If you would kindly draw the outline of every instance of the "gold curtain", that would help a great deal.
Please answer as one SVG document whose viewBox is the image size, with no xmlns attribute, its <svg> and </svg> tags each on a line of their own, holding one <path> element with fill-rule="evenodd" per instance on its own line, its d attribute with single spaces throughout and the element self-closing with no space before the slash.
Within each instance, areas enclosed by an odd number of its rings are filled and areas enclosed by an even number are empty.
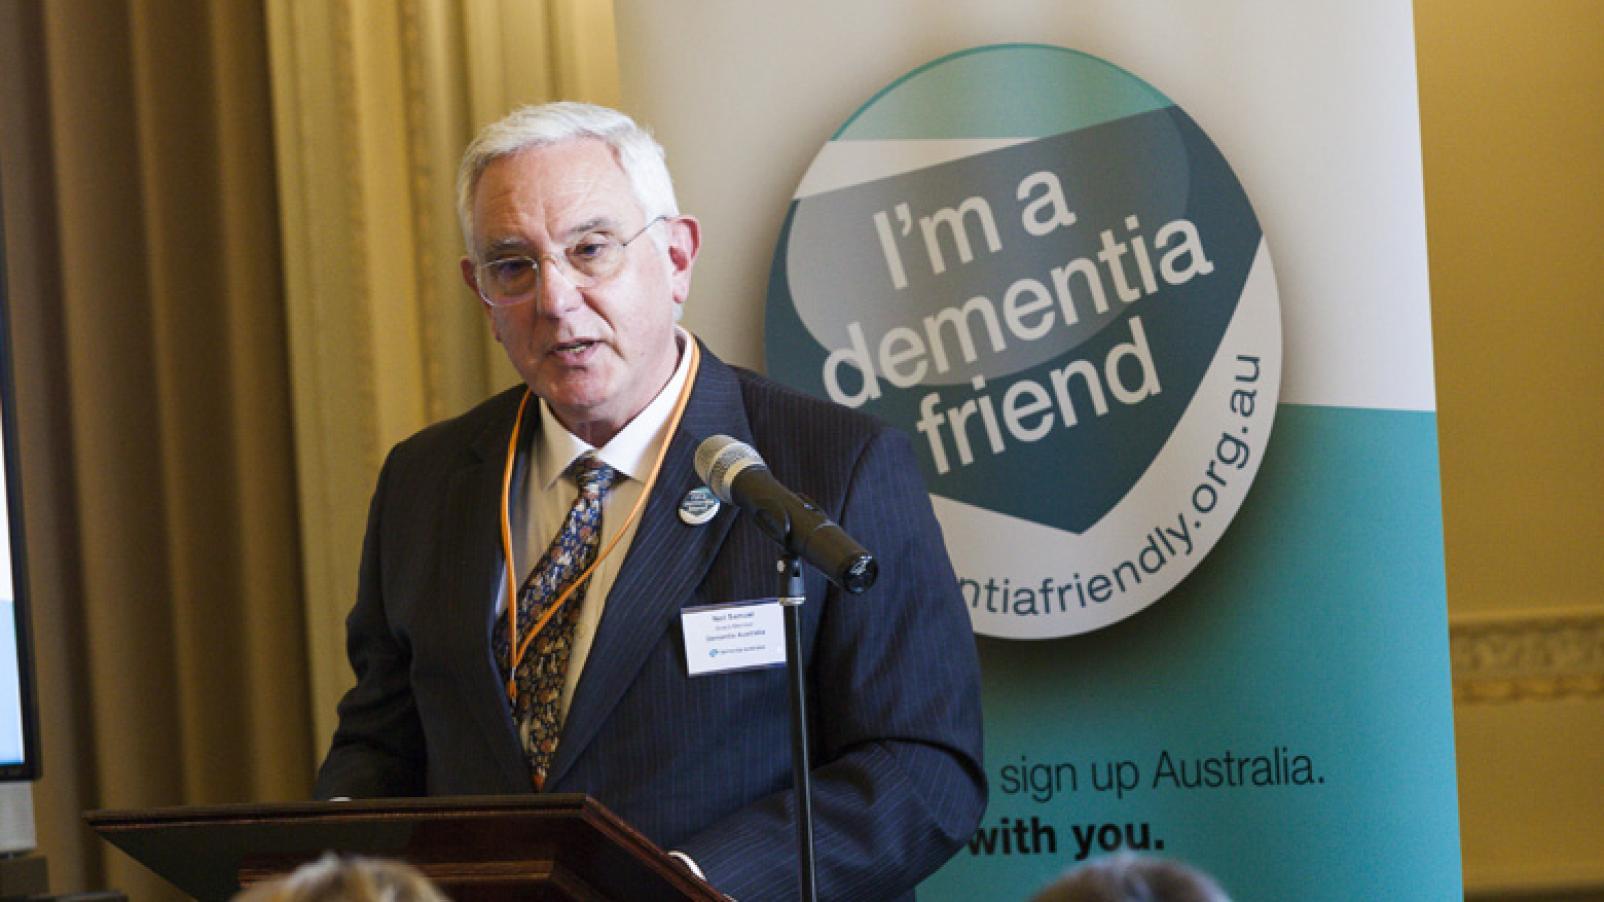
<svg viewBox="0 0 1604 902">
<path fill-rule="evenodd" d="M 17 376 L 46 777 L 35 788 L 35 817 L 54 892 L 112 885 L 141 900 L 174 897 L 170 889 L 82 827 L 83 809 L 304 798 L 333 724 L 334 702 L 352 678 L 343 657 L 343 617 L 351 601 L 367 497 L 384 450 L 404 434 L 458 411 L 515 379 L 460 285 L 452 184 L 457 156 L 475 129 L 516 104 L 564 97 L 617 104 L 611 3 L 592 0 L 0 0 L 0 169 Z"/>
<path fill-rule="evenodd" d="M 259 5 L 220 1 L 0 0 L 0 101 L 8 290 L 13 324 L 45 767 L 35 792 L 35 817 L 55 892 L 111 885 L 138 899 L 171 897 L 165 885 L 82 827 L 81 810 L 306 797 L 314 759 L 301 588 L 285 317 L 281 283 L 265 15 Z"/>
<path fill-rule="evenodd" d="M 454 178 L 459 155 L 476 130 L 517 104 L 565 98 L 617 105 L 618 79 L 611 4 L 602 0 L 396 0 L 382 3 L 345 0 L 267 0 L 285 274 L 313 714 L 320 744 L 333 732 L 336 699 L 354 680 L 343 653 L 343 620 L 352 600 L 368 500 L 383 456 L 393 443 L 431 422 L 454 414 L 517 380 L 457 273 L 462 247 L 454 206 Z"/>
</svg>

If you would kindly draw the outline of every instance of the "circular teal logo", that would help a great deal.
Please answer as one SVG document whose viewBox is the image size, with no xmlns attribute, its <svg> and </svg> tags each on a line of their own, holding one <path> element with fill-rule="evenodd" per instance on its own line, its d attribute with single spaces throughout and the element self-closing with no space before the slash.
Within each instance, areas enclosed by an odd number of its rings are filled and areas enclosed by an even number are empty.
<svg viewBox="0 0 1604 902">
<path fill-rule="evenodd" d="M 1281 363 L 1279 299 L 1267 245 L 1246 194 L 1219 150 L 1192 118 L 1156 89 L 1117 66 L 1078 51 L 1039 45 L 996 45 L 950 54 L 909 73 L 872 98 L 822 147 L 795 193 L 776 249 L 767 302 L 767 370 L 780 380 L 888 420 L 912 434 L 977 632 L 1002 637 L 1043 638 L 1083 633 L 1119 621 L 1160 599 L 1209 553 L 1239 508 L 1262 459 L 1278 397 Z"/>
</svg>

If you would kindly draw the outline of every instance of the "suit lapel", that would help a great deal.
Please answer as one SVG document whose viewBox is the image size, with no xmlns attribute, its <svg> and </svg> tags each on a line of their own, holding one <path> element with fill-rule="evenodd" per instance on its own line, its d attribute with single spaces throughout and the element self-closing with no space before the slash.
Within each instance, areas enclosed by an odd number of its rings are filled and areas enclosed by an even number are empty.
<svg viewBox="0 0 1604 902">
<path fill-rule="evenodd" d="M 547 787 L 554 787 L 581 756 L 632 682 L 653 646 L 663 637 L 710 567 L 734 519 L 734 511 L 726 504 L 714 520 L 702 526 L 685 525 L 677 515 L 680 499 L 702 483 L 693 470 L 694 452 L 704 438 L 721 432 L 749 442 L 750 434 L 735 373 L 704 349 L 693 392 L 679 427 L 675 432 L 625 560 L 614 583 L 567 716 L 556 755 L 547 775 Z"/>
<path fill-rule="evenodd" d="M 503 564 L 498 520 L 505 449 L 511 433 L 518 393 L 510 393 L 513 405 L 492 421 L 474 442 L 467 460 L 451 474 L 442 516 L 440 570 L 445 619 L 442 628 L 453 631 L 451 643 L 464 708 L 469 710 L 493 751 L 494 777 L 503 792 L 527 791 L 530 787 L 529 772 L 505 703 L 505 696 L 489 644 L 494 607 L 494 590 Z M 525 414 L 524 429 L 525 437 L 538 428 L 539 406 L 533 403 Z"/>
</svg>

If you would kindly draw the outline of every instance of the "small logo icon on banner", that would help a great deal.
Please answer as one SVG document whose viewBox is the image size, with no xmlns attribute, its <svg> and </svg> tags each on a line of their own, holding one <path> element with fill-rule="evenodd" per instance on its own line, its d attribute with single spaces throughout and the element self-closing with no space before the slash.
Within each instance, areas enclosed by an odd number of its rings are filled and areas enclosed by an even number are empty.
<svg viewBox="0 0 1604 902">
<path fill-rule="evenodd" d="M 1038 45 L 996 45 L 958 52 L 918 68 L 878 93 L 822 147 L 793 197 L 771 270 L 766 323 L 767 369 L 780 380 L 884 418 L 913 434 L 976 632 L 1000 637 L 1047 638 L 1088 632 L 1119 621 L 1159 600 L 1205 557 L 1236 514 L 1263 458 L 1278 398 L 1282 355 L 1278 291 L 1266 242 L 1244 191 L 1216 146 L 1182 109 L 1136 76 L 1083 52 Z"/>
</svg>

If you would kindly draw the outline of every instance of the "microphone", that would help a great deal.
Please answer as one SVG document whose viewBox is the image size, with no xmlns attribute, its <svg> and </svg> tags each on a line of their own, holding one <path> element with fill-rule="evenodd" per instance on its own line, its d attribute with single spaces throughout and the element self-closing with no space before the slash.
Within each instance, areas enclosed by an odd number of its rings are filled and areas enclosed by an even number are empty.
<svg viewBox="0 0 1604 902">
<path fill-rule="evenodd" d="M 791 554 L 808 561 L 836 585 L 855 595 L 871 587 L 879 571 L 873 556 L 830 519 L 814 503 L 788 489 L 775 479 L 758 453 L 750 446 L 726 435 L 715 435 L 704 440 L 697 448 L 694 464 L 696 473 L 721 500 L 732 503 L 752 516 L 759 527 Z"/>
</svg>

